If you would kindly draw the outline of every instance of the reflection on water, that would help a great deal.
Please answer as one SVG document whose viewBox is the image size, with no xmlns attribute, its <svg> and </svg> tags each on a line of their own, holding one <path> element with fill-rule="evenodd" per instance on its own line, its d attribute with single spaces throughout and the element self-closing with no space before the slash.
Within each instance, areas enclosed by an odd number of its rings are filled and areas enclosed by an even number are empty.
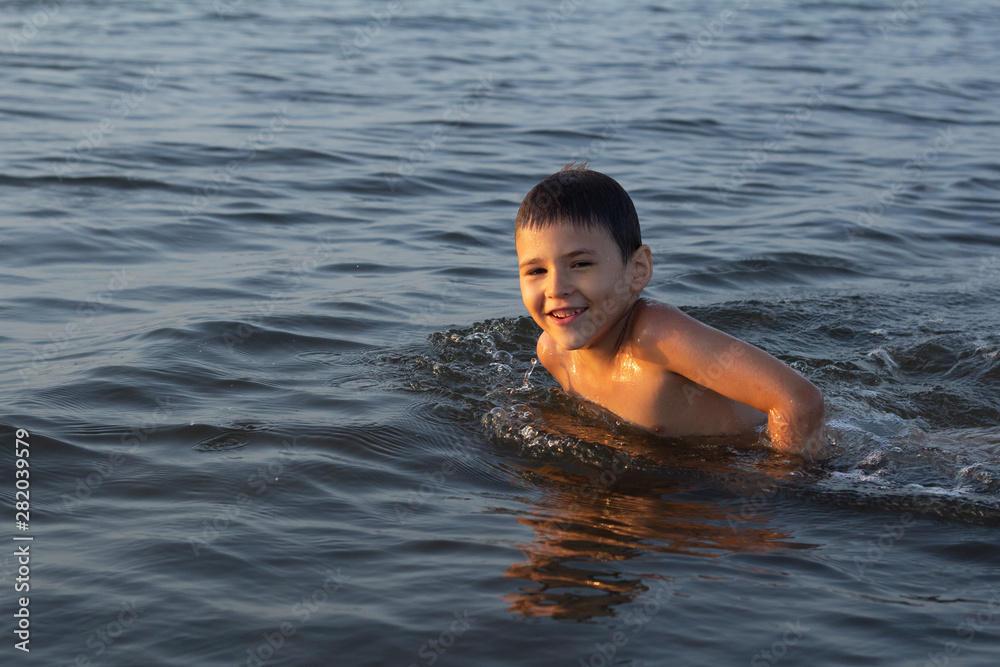
<svg viewBox="0 0 1000 667">
<path fill-rule="evenodd" d="M 521 483 L 528 489 L 545 489 L 542 497 L 528 514 L 517 521 L 533 529 L 535 540 L 517 546 L 527 558 L 509 567 L 504 576 L 534 582 L 519 589 L 519 593 L 505 596 L 509 611 L 525 616 L 547 616 L 577 620 L 615 615 L 615 608 L 646 591 L 645 576 L 624 575 L 608 563 L 644 559 L 654 552 L 714 558 L 733 552 L 763 552 L 780 548 L 809 548 L 791 540 L 792 535 L 772 523 L 775 517 L 767 508 L 768 500 L 778 491 L 776 480 L 759 481 L 755 492 L 744 498 L 730 496 L 729 502 L 716 490 L 679 480 L 642 489 L 639 485 L 646 481 L 631 475 L 628 462 L 634 460 L 620 453 L 606 470 L 575 470 L 552 463 L 524 469 Z"/>
</svg>

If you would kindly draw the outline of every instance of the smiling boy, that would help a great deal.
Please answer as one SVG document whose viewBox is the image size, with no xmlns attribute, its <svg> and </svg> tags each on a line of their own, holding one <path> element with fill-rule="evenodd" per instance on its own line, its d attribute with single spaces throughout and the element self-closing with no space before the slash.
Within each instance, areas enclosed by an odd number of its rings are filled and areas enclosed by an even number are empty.
<svg viewBox="0 0 1000 667">
<path fill-rule="evenodd" d="M 642 244 L 637 214 L 629 196 L 617 182 L 602 173 L 570 165 L 536 185 L 525 197 L 516 215 L 515 234 L 522 297 L 529 312 L 542 331 L 537 344 L 537 358 L 567 393 L 597 403 L 630 422 L 663 436 L 711 435 L 751 433 L 766 421 L 773 446 L 781 451 L 815 457 L 825 442 L 823 398 L 817 388 L 787 365 L 763 351 L 693 319 L 675 307 L 639 296 L 652 277 L 651 248 Z"/>
</svg>

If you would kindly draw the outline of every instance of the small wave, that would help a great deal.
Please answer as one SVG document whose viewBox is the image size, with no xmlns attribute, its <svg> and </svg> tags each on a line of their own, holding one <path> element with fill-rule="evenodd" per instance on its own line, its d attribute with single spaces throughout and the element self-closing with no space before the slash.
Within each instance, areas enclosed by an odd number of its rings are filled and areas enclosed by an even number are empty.
<svg viewBox="0 0 1000 667">
<path fill-rule="evenodd" d="M 789 297 L 778 303 L 731 303 L 697 309 L 699 319 L 741 322 L 764 306 L 773 318 L 755 321 L 755 327 L 780 327 L 785 320 L 814 328 L 814 336 L 837 336 L 842 340 L 826 343 L 827 358 L 820 365 L 807 359 L 784 359 L 814 379 L 829 398 L 830 455 L 824 462 L 794 474 L 782 473 L 780 490 L 793 496 L 859 508 L 905 511 L 925 516 L 978 523 L 1000 521 L 1000 458 L 997 454 L 1000 432 L 962 423 L 943 428 L 906 407 L 916 394 L 907 376 L 920 370 L 915 357 L 950 355 L 955 346 L 981 349 L 989 337 L 955 338 L 951 331 L 929 332 L 938 342 L 928 347 L 925 340 L 911 353 L 905 341 L 919 329 L 894 327 L 893 340 L 902 345 L 859 349 L 866 341 L 888 338 L 887 330 L 872 319 L 855 322 L 851 336 L 827 327 L 820 317 L 785 317 L 783 311 L 803 308 L 801 302 Z M 730 492 L 753 469 L 762 475 L 777 459 L 767 453 L 767 440 L 701 439 L 668 440 L 649 435 L 593 404 L 571 398 L 535 363 L 534 351 L 537 329 L 529 317 L 482 321 L 469 327 L 430 334 L 426 344 L 389 357 L 407 371 L 408 389 L 434 392 L 442 399 L 460 406 L 460 413 L 479 424 L 494 447 L 534 465 L 584 466 L 598 475 L 613 468 L 620 470 L 618 482 L 648 484 L 680 476 L 703 481 Z M 877 362 L 874 371 L 851 363 L 856 354 Z M 887 383 L 901 385 L 886 392 Z"/>
<path fill-rule="evenodd" d="M 193 450 L 201 452 L 219 452 L 230 451 L 244 448 L 250 445 L 250 441 L 243 434 L 231 432 L 224 432 L 201 441 L 192 446 Z"/>
</svg>

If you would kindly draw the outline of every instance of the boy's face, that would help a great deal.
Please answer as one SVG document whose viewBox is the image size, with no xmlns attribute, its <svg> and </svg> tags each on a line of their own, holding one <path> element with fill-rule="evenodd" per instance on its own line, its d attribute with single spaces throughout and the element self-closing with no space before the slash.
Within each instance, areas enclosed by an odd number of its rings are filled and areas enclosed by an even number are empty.
<svg viewBox="0 0 1000 667">
<path fill-rule="evenodd" d="M 537 229 L 521 229 L 515 238 L 519 264 L 520 286 L 524 303 L 535 322 L 564 350 L 574 350 L 592 347 L 600 343 L 608 332 L 622 319 L 634 301 L 634 297 L 648 280 L 647 275 L 636 290 L 636 262 L 623 263 L 619 249 L 608 233 L 602 228 L 578 228 L 570 224 L 553 224 Z"/>
</svg>

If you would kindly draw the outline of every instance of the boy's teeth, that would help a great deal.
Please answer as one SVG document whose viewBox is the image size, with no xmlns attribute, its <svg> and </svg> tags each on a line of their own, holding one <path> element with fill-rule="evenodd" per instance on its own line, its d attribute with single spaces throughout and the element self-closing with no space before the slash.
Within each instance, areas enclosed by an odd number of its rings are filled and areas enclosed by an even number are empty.
<svg viewBox="0 0 1000 667">
<path fill-rule="evenodd" d="M 561 311 L 552 313 L 553 316 L 559 319 L 563 319 L 571 316 L 583 311 L 585 308 L 578 308 L 567 311 Z"/>
</svg>

